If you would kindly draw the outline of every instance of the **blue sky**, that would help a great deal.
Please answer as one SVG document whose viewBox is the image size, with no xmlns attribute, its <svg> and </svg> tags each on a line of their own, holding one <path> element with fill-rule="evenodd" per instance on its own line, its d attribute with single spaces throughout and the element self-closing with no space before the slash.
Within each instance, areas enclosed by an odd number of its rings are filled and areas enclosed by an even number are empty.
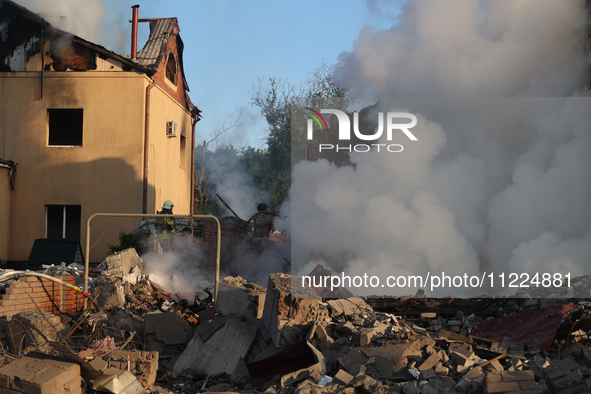
<svg viewBox="0 0 591 394">
<path fill-rule="evenodd" d="M 259 78 L 275 77 L 295 82 L 304 81 L 311 70 L 321 64 L 323 60 L 328 64 L 335 63 L 340 52 L 352 50 L 361 29 L 368 24 L 378 29 L 390 27 L 398 9 L 393 5 L 385 13 L 372 12 L 364 0 L 334 1 L 225 1 L 131 1 L 105 0 L 106 14 L 101 23 L 105 29 L 98 37 L 101 44 L 117 52 L 130 53 L 130 24 L 126 21 L 131 18 L 131 5 L 140 4 L 139 18 L 168 17 L 177 17 L 185 46 L 184 55 L 185 74 L 189 84 L 191 100 L 203 111 L 203 120 L 197 124 L 196 141 L 200 142 L 207 138 L 221 123 L 226 116 L 235 116 L 244 107 L 247 111 L 243 118 L 243 126 L 232 134 L 228 133 L 224 141 L 262 147 L 263 130 L 265 125 L 256 108 L 250 105 L 251 92 L 258 84 Z M 142 47 L 148 35 L 148 24 L 140 24 L 138 48 Z"/>
</svg>

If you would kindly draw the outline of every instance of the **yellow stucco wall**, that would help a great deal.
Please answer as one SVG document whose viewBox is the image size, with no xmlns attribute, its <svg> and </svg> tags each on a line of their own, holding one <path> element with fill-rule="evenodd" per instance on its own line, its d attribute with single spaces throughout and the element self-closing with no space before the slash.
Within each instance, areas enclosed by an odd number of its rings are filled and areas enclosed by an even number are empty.
<svg viewBox="0 0 591 394">
<path fill-rule="evenodd" d="M 34 239 L 45 237 L 45 205 L 81 205 L 81 243 L 84 250 L 86 222 L 91 214 L 101 212 L 142 213 L 142 208 L 146 89 L 150 81 L 144 74 L 132 72 L 45 72 L 42 99 L 40 95 L 40 72 L 0 73 L 0 96 L 5 104 L 0 107 L 0 157 L 18 162 L 17 188 L 12 193 L 8 261 L 27 261 Z M 190 115 L 157 88 L 151 90 L 150 149 L 149 178 L 151 181 L 148 194 L 152 199 L 148 206 L 148 213 L 153 213 L 165 199 L 175 200 L 175 213 L 188 213 L 190 194 L 190 160 L 186 169 L 180 169 L 180 137 L 167 139 L 165 135 L 165 124 L 160 127 L 160 123 L 174 119 L 182 127 L 190 127 L 186 132 L 189 151 L 191 146 Z M 48 146 L 47 108 L 83 108 L 83 147 L 62 147 Z M 100 261 L 108 252 L 107 244 L 117 244 L 119 230 L 130 231 L 136 227 L 140 220 L 100 218 L 92 221 L 90 261 Z"/>
<path fill-rule="evenodd" d="M 191 170 L 191 133 L 192 128 L 190 114 L 167 94 L 157 86 L 151 90 L 150 99 L 150 135 L 149 139 L 150 145 L 150 170 L 154 176 L 150 178 L 150 189 L 152 193 L 149 197 L 149 206 L 155 206 L 155 212 L 161 208 L 164 201 L 171 200 L 175 205 L 173 212 L 177 214 L 190 214 Z M 166 124 L 170 121 L 177 122 L 177 137 L 166 137 Z M 184 161 L 181 162 L 181 135 L 185 135 L 185 149 Z"/>
</svg>

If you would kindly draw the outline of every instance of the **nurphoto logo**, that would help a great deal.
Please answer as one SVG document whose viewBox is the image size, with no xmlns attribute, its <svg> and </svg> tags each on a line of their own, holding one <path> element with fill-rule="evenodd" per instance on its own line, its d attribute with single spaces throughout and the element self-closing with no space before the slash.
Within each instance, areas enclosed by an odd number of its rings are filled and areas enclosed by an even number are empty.
<svg viewBox="0 0 591 394">
<path fill-rule="evenodd" d="M 384 123 L 386 123 L 386 140 L 391 142 L 395 131 L 401 131 L 412 141 L 418 141 L 416 137 L 409 129 L 413 128 L 417 123 L 417 119 L 415 115 L 405 112 L 389 112 L 384 116 L 383 112 L 378 112 L 378 126 L 373 134 L 364 134 L 359 129 L 359 112 L 353 112 L 353 132 L 356 138 L 363 141 L 377 141 L 382 137 L 384 130 Z M 345 112 L 335 109 L 320 109 L 320 112 L 308 107 L 303 107 L 312 118 L 307 120 L 307 140 L 313 140 L 313 130 L 314 120 L 318 124 L 321 130 L 328 130 L 328 126 L 326 121 L 322 114 L 332 114 L 336 116 L 338 121 L 338 131 L 339 141 L 351 141 L 351 123 L 349 117 Z M 380 148 L 385 147 L 387 151 L 395 153 L 403 151 L 403 146 L 399 144 L 372 143 L 368 144 L 343 145 L 339 144 L 319 144 L 319 152 L 326 150 L 365 152 L 370 151 L 374 146 L 380 153 Z M 409 119 L 411 123 L 395 123 L 400 119 Z"/>
</svg>

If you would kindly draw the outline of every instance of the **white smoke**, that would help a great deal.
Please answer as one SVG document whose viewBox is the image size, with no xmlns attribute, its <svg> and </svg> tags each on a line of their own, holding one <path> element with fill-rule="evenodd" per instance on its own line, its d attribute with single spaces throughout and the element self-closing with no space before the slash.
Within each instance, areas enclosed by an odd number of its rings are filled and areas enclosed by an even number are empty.
<svg viewBox="0 0 591 394">
<path fill-rule="evenodd" d="M 202 290 L 208 287 L 213 290 L 214 282 L 211 273 L 204 273 L 200 270 L 199 265 L 201 258 L 201 251 L 199 247 L 189 240 L 181 238 L 181 235 L 175 235 L 172 251 L 166 251 L 161 254 L 153 252 L 143 255 L 142 259 L 144 263 L 146 273 L 149 275 L 149 279 L 160 288 L 171 293 L 178 293 L 192 305 L 196 295 L 199 295 L 201 300 L 206 297 Z"/>
<path fill-rule="evenodd" d="M 586 62 L 583 50 L 583 34 L 586 22 L 586 12 L 583 0 L 556 1 L 552 0 L 443 0 L 439 1 L 412 0 L 403 8 L 404 14 L 399 23 L 388 30 L 377 31 L 368 25 L 361 31 L 353 52 L 342 53 L 340 57 L 344 64 L 345 85 L 353 95 L 396 96 L 421 96 L 480 95 L 495 96 L 530 95 L 569 95 L 583 85 Z"/>
<path fill-rule="evenodd" d="M 100 23 L 107 12 L 102 0 L 88 0 L 84 1 L 72 0 L 17 0 L 16 2 L 20 5 L 39 15 L 55 27 L 65 31 L 79 36 L 92 42 L 98 42 L 98 38 L 101 31 Z"/>
<path fill-rule="evenodd" d="M 588 273 L 587 257 L 591 248 L 591 157 L 586 153 L 591 146 L 589 104 L 584 88 L 587 67 L 584 40 L 586 21 L 585 1 L 438 1 L 412 0 L 405 7 L 400 22 L 387 31 L 376 31 L 369 27 L 362 29 L 354 51 L 340 54 L 343 66 L 341 83 L 354 94 L 397 97 L 449 97 L 438 99 L 416 99 L 380 100 L 379 111 L 409 110 L 420 119 L 413 131 L 420 141 L 401 140 L 405 151 L 399 154 L 351 154 L 354 167 L 336 167 L 323 160 L 297 164 L 294 170 L 291 194 L 294 260 L 306 262 L 307 255 L 320 253 L 330 256 L 332 267 L 352 275 L 378 275 L 383 282 L 388 275 L 464 274 L 477 275 L 485 271 L 569 273 L 573 276 Z M 381 289 L 354 289 L 361 294 L 383 294 Z M 564 99 L 522 98 L 533 96 L 578 96 Z M 479 98 L 475 96 L 523 97 L 519 99 Z"/>
<path fill-rule="evenodd" d="M 270 197 L 268 192 L 264 192 L 255 185 L 251 170 L 247 168 L 239 151 L 231 145 L 220 146 L 213 152 L 208 152 L 206 156 L 205 165 L 208 172 L 207 177 L 209 178 L 208 189 L 209 198 L 215 200 L 222 209 L 225 215 L 230 216 L 234 216 L 216 196 L 217 194 L 244 220 L 248 220 L 251 216 L 257 212 L 257 205 L 261 203 L 268 203 Z M 200 167 L 204 163 L 200 162 L 196 164 Z"/>
</svg>

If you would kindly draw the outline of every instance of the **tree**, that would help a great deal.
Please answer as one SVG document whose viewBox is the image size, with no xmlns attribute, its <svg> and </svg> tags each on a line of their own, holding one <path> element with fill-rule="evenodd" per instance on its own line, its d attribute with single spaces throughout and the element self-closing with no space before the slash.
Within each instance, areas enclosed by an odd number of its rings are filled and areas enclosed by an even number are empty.
<svg viewBox="0 0 591 394">
<path fill-rule="evenodd" d="M 269 78 L 269 85 L 266 89 L 262 89 L 262 80 L 259 80 L 259 89 L 253 93 L 252 100 L 253 105 L 258 106 L 268 125 L 268 133 L 266 141 L 268 146 L 269 164 L 268 180 L 272 191 L 269 205 L 271 210 L 278 210 L 288 194 L 290 185 L 291 165 L 291 101 L 295 93 L 295 85 L 273 78 Z"/>
<path fill-rule="evenodd" d="M 292 135 L 292 125 L 305 125 L 302 107 L 314 102 L 313 106 L 320 108 L 342 108 L 347 106 L 346 91 L 338 85 L 336 76 L 339 69 L 338 65 L 331 68 L 323 61 L 320 66 L 310 72 L 306 81 L 298 86 L 292 83 L 271 77 L 266 88 L 263 87 L 263 80 L 259 79 L 259 88 L 253 91 L 251 100 L 252 104 L 260 108 L 261 112 L 267 123 L 268 127 L 266 142 L 268 147 L 271 185 L 272 191 L 270 205 L 274 210 L 278 209 L 288 196 L 291 181 L 292 159 L 292 153 L 301 150 L 307 144 L 302 129 Z M 293 116 L 298 117 L 294 122 Z M 295 140 L 296 146 L 291 145 Z"/>
<path fill-rule="evenodd" d="M 239 126 L 243 123 L 241 121 L 243 114 L 243 110 L 241 110 L 239 114 L 235 116 L 226 116 L 222 121 L 219 127 L 211 134 L 209 141 L 204 141 L 200 151 L 196 149 L 195 166 L 194 199 L 195 213 L 202 214 L 210 208 L 215 208 L 210 202 L 207 191 L 208 191 L 209 181 L 207 165 L 208 148 L 210 144 L 218 140 L 222 135 L 230 130 Z"/>
</svg>

